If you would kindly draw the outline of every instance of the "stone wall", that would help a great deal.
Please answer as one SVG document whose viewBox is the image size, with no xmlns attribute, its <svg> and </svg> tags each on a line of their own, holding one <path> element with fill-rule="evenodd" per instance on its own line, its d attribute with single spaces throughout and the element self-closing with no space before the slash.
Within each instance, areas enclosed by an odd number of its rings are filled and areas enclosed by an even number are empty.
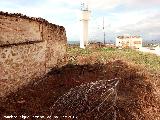
<svg viewBox="0 0 160 120">
<path fill-rule="evenodd" d="M 59 67 L 65 64 L 66 50 L 66 45 L 67 41 L 66 34 L 64 27 L 53 24 L 52 24 L 41 18 L 32 18 L 19 14 L 10 14 L 2 12 L 0 12 L 0 97 L 5 96 L 11 92 L 15 91 L 22 86 L 28 84 L 30 81 L 42 76 L 46 74 L 51 68 L 55 67 Z"/>
<path fill-rule="evenodd" d="M 23 19 L 15 17 L 6 16 L 2 15 L 0 15 L 0 44 L 1 46 L 10 44 L 14 44 L 27 42 L 32 41 L 42 41 L 40 25 L 39 24 L 37 21 L 32 21 L 31 23 L 31 21 L 27 19 Z"/>
<path fill-rule="evenodd" d="M 51 68 L 56 65 L 60 66 L 64 64 L 65 63 L 66 51 L 66 34 L 64 31 L 63 33 L 64 29 L 65 28 L 56 26 L 48 25 L 44 25 L 43 28 L 43 40 L 44 38 L 47 42 L 46 49 L 47 47 L 46 52 L 46 65 L 47 71 Z"/>
</svg>

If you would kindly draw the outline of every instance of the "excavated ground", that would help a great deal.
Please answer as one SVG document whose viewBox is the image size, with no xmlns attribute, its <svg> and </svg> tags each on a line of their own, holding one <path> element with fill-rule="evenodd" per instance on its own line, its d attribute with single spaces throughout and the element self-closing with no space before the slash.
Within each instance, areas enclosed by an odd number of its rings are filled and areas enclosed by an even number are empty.
<svg viewBox="0 0 160 120">
<path fill-rule="evenodd" d="M 151 79 L 147 77 L 144 73 L 142 73 L 135 68 L 127 65 L 127 64 L 121 61 L 117 60 L 117 61 L 104 64 L 84 65 L 67 65 L 59 69 L 53 68 L 51 72 L 49 73 L 43 78 L 27 85 L 20 89 L 16 93 L 12 93 L 5 98 L 1 99 L 0 106 L 0 118 L 5 120 L 4 116 L 9 115 L 17 116 L 16 120 L 17 119 L 21 119 L 20 116 L 24 115 L 29 116 L 28 120 L 29 119 L 33 120 L 37 118 L 33 117 L 34 115 L 44 116 L 46 120 L 47 118 L 45 117 L 51 115 L 50 108 L 58 98 L 64 94 L 71 89 L 82 84 L 83 83 L 87 83 L 92 81 L 112 79 L 118 77 L 116 78 L 121 78 L 117 88 L 118 94 L 116 112 L 117 110 L 117 120 L 160 120 L 160 104 L 156 100 L 153 87 L 151 83 Z M 106 120 L 110 118 L 102 118 Z M 70 118 L 65 118 L 68 119 Z"/>
</svg>

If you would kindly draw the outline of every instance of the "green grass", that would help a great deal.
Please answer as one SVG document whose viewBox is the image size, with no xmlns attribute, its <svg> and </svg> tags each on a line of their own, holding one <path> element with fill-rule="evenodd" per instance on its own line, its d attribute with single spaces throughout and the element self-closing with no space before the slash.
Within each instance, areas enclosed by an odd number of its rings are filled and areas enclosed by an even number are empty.
<svg viewBox="0 0 160 120">
<path fill-rule="evenodd" d="M 93 50 L 87 49 L 83 49 L 78 47 L 78 46 L 76 47 L 68 47 L 67 50 L 68 54 L 73 54 L 78 55 L 76 54 L 83 55 L 87 55 L 93 52 L 91 51 Z"/>
<path fill-rule="evenodd" d="M 127 61 L 135 64 L 138 65 L 146 67 L 148 70 L 155 71 L 160 71 L 160 57 L 153 54 L 151 54 L 145 53 L 130 49 L 126 49 L 108 48 L 102 48 L 90 49 L 92 48 L 81 49 L 77 46 L 78 47 L 68 47 L 67 51 L 69 56 L 75 57 L 74 58 L 74 65 L 76 62 L 76 57 L 79 56 L 87 56 L 91 58 L 93 54 L 98 56 L 96 58 L 98 62 L 100 62 L 109 61 L 117 59 Z"/>
</svg>

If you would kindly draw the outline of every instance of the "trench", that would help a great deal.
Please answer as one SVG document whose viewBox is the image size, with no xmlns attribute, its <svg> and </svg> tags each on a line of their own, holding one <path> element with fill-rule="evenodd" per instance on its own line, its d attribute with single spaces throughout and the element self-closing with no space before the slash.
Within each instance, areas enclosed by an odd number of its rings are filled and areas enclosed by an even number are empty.
<svg viewBox="0 0 160 120">
<path fill-rule="evenodd" d="M 116 97 L 115 99 L 115 95 L 110 98 L 116 100 L 116 105 L 114 105 L 114 109 L 101 109 L 108 114 L 104 114 L 96 119 L 104 120 L 132 120 L 154 120 L 158 116 L 155 111 L 158 107 L 157 103 L 154 97 L 154 90 L 151 83 L 146 80 L 148 78 L 143 74 L 139 73 L 136 68 L 129 66 L 124 62 L 117 60 L 117 61 L 106 63 L 108 64 L 99 64 L 99 63 L 91 65 L 90 64 L 84 65 L 73 65 L 69 64 L 60 68 L 54 68 L 44 77 L 35 81 L 20 89 L 16 92 L 9 95 L 1 100 L 0 105 L 0 117 L 4 119 L 4 116 L 9 115 L 17 116 L 16 120 L 17 119 L 21 119 L 22 115 L 28 116 L 27 120 L 28 119 L 34 120 L 36 116 L 43 116 L 43 119 L 48 119 L 48 117 L 52 115 L 51 119 L 55 119 L 53 116 L 58 115 L 54 109 L 55 105 L 60 102 L 60 98 L 64 98 L 65 101 L 67 101 L 69 97 L 63 97 L 67 93 L 72 89 L 76 91 L 75 87 L 83 85 L 87 85 L 92 82 L 103 80 L 109 80 L 117 78 L 119 79 L 119 83 L 116 87 Z M 94 114 L 88 114 L 83 105 L 80 105 L 83 109 L 80 114 L 78 114 L 78 119 L 87 120 L 91 119 L 92 120 L 94 116 L 91 116 Z M 64 116 L 74 116 L 74 110 L 68 112 L 66 108 L 61 107 L 60 109 Z M 95 96 L 91 96 L 97 98 L 99 93 L 94 93 Z M 66 117 L 65 119 L 77 119 L 77 118 L 70 118 Z M 70 107 L 73 102 L 70 103 Z M 114 115 L 116 110 L 116 116 Z M 95 116 L 99 116 L 99 112 L 97 115 Z M 110 106 L 108 104 L 107 108 Z"/>
</svg>

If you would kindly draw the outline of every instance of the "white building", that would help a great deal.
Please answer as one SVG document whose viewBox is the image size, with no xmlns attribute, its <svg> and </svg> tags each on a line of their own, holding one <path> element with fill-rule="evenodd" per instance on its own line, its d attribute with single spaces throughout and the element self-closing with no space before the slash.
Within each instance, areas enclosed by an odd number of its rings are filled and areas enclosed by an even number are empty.
<svg viewBox="0 0 160 120">
<path fill-rule="evenodd" d="M 142 38 L 139 36 L 130 36 L 127 35 L 123 36 L 118 36 L 116 39 L 116 47 L 125 48 L 140 49 L 142 46 Z"/>
</svg>

